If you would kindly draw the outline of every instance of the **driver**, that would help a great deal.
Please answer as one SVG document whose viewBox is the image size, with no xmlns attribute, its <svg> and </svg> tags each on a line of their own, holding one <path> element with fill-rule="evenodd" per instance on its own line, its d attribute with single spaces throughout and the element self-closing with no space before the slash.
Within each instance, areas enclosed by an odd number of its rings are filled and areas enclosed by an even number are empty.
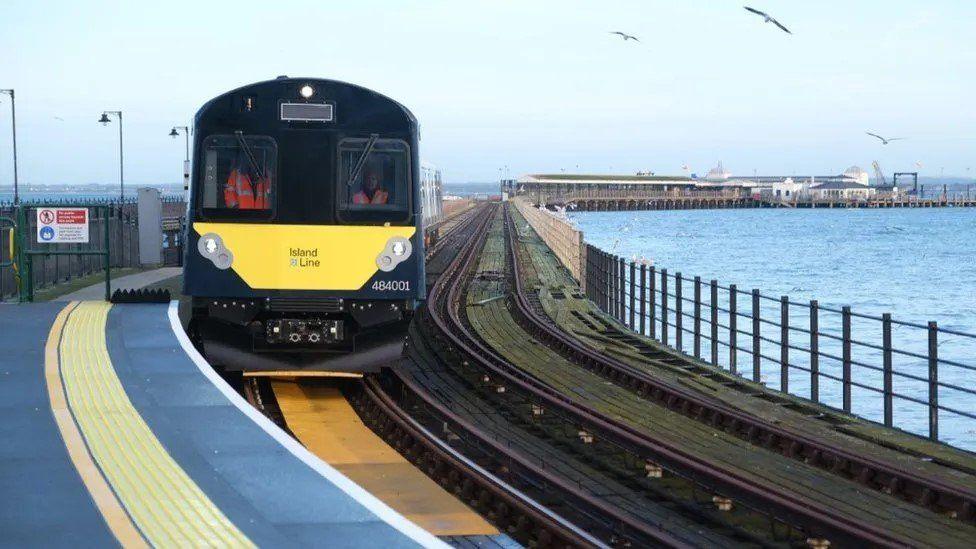
<svg viewBox="0 0 976 549">
<path fill-rule="evenodd" d="M 383 167 L 381 161 L 371 160 L 366 166 L 360 191 L 353 196 L 353 204 L 376 204 L 378 205 L 387 204 L 389 199 L 389 193 L 383 187 L 381 182 L 383 178 Z"/>
</svg>

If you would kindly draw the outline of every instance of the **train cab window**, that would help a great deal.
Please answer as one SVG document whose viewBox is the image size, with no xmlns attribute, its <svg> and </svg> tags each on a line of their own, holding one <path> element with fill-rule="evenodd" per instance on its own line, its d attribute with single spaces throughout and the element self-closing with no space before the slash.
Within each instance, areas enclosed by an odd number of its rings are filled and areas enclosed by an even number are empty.
<svg viewBox="0 0 976 549">
<path fill-rule="evenodd" d="M 205 217 L 239 217 L 251 219 L 271 218 L 277 175 L 277 147 L 275 141 L 268 136 L 236 135 L 215 135 L 207 138 L 204 142 L 203 182 L 200 200 Z"/>
<path fill-rule="evenodd" d="M 380 213 L 385 220 L 402 219 L 408 214 L 409 181 L 410 177 L 409 150 L 405 142 L 393 139 L 343 139 L 339 145 L 339 178 L 337 186 L 340 211 L 345 219 L 378 219 L 373 215 L 360 215 L 356 214 Z"/>
</svg>

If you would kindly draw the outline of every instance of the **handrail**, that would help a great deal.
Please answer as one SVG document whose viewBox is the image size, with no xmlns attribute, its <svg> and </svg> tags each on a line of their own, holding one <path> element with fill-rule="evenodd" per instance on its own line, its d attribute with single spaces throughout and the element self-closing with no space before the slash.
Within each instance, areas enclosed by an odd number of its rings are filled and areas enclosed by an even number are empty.
<svg viewBox="0 0 976 549">
<path fill-rule="evenodd" d="M 976 395 L 970 387 L 976 364 L 967 364 L 968 355 L 950 353 L 952 346 L 939 350 L 944 341 L 976 342 L 976 334 L 956 329 L 940 328 L 936 322 L 920 323 L 896 320 L 888 313 L 876 315 L 853 312 L 852 308 L 820 305 L 815 299 L 803 304 L 786 296 L 777 297 L 695 277 L 691 278 L 642 262 L 629 261 L 587 243 L 584 248 L 587 279 L 584 292 L 599 308 L 635 332 L 646 335 L 675 350 L 737 373 L 738 355 L 752 356 L 752 381 L 761 382 L 768 365 L 780 367 L 780 391 L 798 394 L 789 388 L 790 370 L 809 373 L 809 395 L 797 395 L 822 404 L 819 383 L 821 378 L 841 382 L 842 411 L 852 414 L 852 387 L 883 395 L 883 409 L 868 412 L 882 412 L 885 426 L 894 427 L 894 399 L 928 407 L 928 435 L 932 440 L 939 440 L 939 414 L 946 411 L 959 421 L 976 419 L 976 415 L 939 400 L 940 391 L 950 395 Z M 899 328 L 894 335 L 903 338 L 916 333 L 916 343 L 893 343 L 893 328 Z M 916 384 L 911 391 L 903 384 L 907 382 Z M 779 350 L 778 357 L 769 355 L 771 349 Z"/>
</svg>

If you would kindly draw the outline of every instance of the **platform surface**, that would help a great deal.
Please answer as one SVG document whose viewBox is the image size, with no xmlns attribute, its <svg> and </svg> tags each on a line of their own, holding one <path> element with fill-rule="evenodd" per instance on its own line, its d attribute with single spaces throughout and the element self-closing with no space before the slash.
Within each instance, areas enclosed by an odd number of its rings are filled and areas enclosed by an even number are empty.
<svg viewBox="0 0 976 549">
<path fill-rule="evenodd" d="M 3 357 L 0 367 L 0 493 L 0 546 L 140 546 L 179 545 L 379 547 L 434 546 L 442 542 L 412 523 L 310 453 L 248 405 L 194 351 L 177 323 L 175 305 L 111 305 L 101 302 L 0 305 L 0 341 Z"/>
</svg>

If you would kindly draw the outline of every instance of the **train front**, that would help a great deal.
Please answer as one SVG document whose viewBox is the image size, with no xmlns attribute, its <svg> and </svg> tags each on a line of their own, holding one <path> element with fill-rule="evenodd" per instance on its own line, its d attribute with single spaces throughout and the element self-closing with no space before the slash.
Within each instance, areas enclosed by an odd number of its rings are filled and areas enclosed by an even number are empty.
<svg viewBox="0 0 976 549">
<path fill-rule="evenodd" d="M 233 90 L 210 101 L 196 114 L 194 140 L 194 167 L 188 216 L 183 292 L 192 298 L 192 331 L 210 359 L 229 369 L 362 371 L 374 369 L 399 355 L 409 322 L 424 293 L 424 253 L 421 229 L 416 120 L 404 106 L 371 90 L 333 80 L 281 78 Z"/>
</svg>

